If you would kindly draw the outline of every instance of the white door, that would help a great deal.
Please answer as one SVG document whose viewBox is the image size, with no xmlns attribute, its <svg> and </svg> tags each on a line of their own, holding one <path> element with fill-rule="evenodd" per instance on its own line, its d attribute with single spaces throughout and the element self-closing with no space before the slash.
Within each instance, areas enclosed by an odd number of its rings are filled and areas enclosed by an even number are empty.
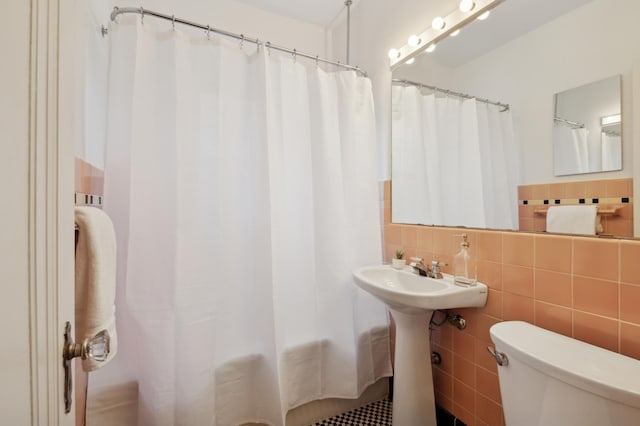
<svg viewBox="0 0 640 426">
<path fill-rule="evenodd" d="M 64 413 L 62 357 L 63 325 L 66 320 L 73 322 L 73 161 L 74 126 L 69 107 L 73 105 L 72 75 L 66 75 L 70 54 L 63 46 L 68 36 L 58 30 L 64 26 L 63 11 L 72 6 L 73 0 L 3 0 L 0 30 L 0 195 L 0 324 L 3 328 L 0 350 L 0 423 L 10 425 L 75 425 L 75 415 Z"/>
</svg>

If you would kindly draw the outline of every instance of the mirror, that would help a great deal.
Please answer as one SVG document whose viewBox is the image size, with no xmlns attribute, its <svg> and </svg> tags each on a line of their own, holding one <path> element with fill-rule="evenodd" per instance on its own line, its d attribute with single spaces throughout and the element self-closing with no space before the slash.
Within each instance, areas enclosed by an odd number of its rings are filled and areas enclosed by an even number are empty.
<svg viewBox="0 0 640 426">
<path fill-rule="evenodd" d="M 549 204 L 615 202 L 630 207 L 622 214 L 614 213 L 628 222 L 623 231 L 613 230 L 605 232 L 618 236 L 633 237 L 633 162 L 632 119 L 621 120 L 631 114 L 634 95 L 630 82 L 638 75 L 640 49 L 628 40 L 640 39 L 640 28 L 628 17 L 640 12 L 640 3 L 618 0 L 538 0 L 507 0 L 494 7 L 488 20 L 470 22 L 457 37 L 448 37 L 440 41 L 434 53 L 417 55 L 414 63 L 394 66 L 391 78 L 441 88 L 435 92 L 422 88 L 423 93 L 464 102 L 464 98 L 456 97 L 446 91 L 457 92 L 511 106 L 502 116 L 511 115 L 514 143 L 504 148 L 515 152 L 514 168 L 515 184 L 506 189 L 511 192 L 526 187 L 526 196 L 518 192 L 514 201 L 519 221 L 515 229 L 534 231 L 544 230 L 544 218 L 537 211 Z M 619 147 L 608 151 L 613 155 L 598 158 L 607 165 L 589 174 L 575 175 L 556 173 L 554 134 L 555 96 L 574 88 L 607 79 L 611 77 L 618 89 L 620 123 L 611 117 L 614 111 L 601 112 L 594 120 L 601 123 L 591 131 L 598 144 Z M 441 203 L 450 192 L 442 187 L 439 197 L 433 198 L 423 185 L 414 184 L 407 188 L 393 184 L 397 177 L 409 172 L 394 159 L 398 134 L 392 116 L 392 223 L 419 223 L 430 225 L 463 226 L 497 229 L 513 229 L 508 226 L 478 225 L 460 222 L 417 221 L 406 212 Z M 431 150 L 423 148 L 423 152 L 404 156 L 405 163 L 422 161 L 423 175 L 432 170 L 429 161 L 435 158 Z M 499 192 L 486 189 L 483 184 L 481 195 L 486 209 L 491 209 L 493 201 L 490 196 Z M 392 114 L 412 113 L 396 102 L 397 96 L 392 94 Z M 615 22 L 617 30 L 613 31 L 602 22 Z M 600 189 L 606 186 L 626 188 L 618 191 Z M 499 108 L 495 106 L 484 107 L 481 101 L 473 108 Z M 446 168 L 451 164 L 449 159 L 439 160 Z M 467 198 L 454 194 L 454 203 Z M 406 140 L 409 134 L 404 128 L 400 133 Z M 396 203 L 396 198 L 405 193 L 402 203 Z M 438 148 L 446 146 L 440 138 Z M 522 226 L 525 213 L 527 226 Z M 501 154 L 500 150 L 494 150 L 493 155 Z"/>
<path fill-rule="evenodd" d="M 554 103 L 555 107 L 553 140 L 554 150 L 554 175 L 559 176 L 617 170 L 622 169 L 621 128 L 620 76 L 615 76 L 558 93 L 554 95 Z"/>
</svg>

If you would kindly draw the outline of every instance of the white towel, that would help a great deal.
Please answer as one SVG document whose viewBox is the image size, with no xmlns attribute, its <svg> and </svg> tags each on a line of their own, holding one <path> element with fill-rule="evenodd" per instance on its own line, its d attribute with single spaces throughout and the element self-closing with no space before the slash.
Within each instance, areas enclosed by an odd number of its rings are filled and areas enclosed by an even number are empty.
<svg viewBox="0 0 640 426">
<path fill-rule="evenodd" d="M 116 245 L 114 228 L 110 218 L 101 210 L 94 207 L 75 207 L 75 221 L 79 231 L 76 248 L 75 265 L 75 336 L 77 344 L 88 337 L 90 338 L 100 331 L 106 329 L 110 336 L 110 353 L 106 361 L 100 362 L 93 359 L 82 360 L 83 371 L 93 371 L 108 363 L 115 355 L 117 351 L 117 338 L 115 324 L 116 254 Z"/>
<path fill-rule="evenodd" d="M 588 235 L 596 235 L 597 205 L 571 205 L 569 206 L 553 206 L 548 208 L 546 220 L 546 228 L 547 232 Z"/>
</svg>

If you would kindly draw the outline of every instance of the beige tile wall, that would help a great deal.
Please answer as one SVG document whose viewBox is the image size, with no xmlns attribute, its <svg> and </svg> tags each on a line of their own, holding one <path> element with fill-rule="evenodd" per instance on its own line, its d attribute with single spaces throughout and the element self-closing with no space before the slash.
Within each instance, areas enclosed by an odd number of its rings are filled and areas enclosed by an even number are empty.
<svg viewBox="0 0 640 426">
<path fill-rule="evenodd" d="M 488 304 L 483 308 L 461 309 L 451 313 L 464 315 L 468 327 L 461 331 L 447 324 L 433 329 L 431 335 L 432 348 L 442 354 L 442 364 L 434 367 L 434 384 L 438 403 L 470 426 L 500 425 L 504 423 L 495 361 L 487 354 L 486 347 L 491 345 L 489 329 L 493 324 L 505 320 L 522 320 L 636 358 L 640 358 L 640 241 L 604 239 L 464 229 L 469 236 L 471 254 L 478 260 L 478 279 L 489 286 Z M 435 259 L 451 264 L 452 257 L 459 249 L 459 229 L 452 228 L 391 224 L 390 219 L 390 182 L 384 182 L 384 217 L 385 255 L 388 261 L 399 248 L 410 256 L 419 256 L 428 261 Z M 443 271 L 452 273 L 449 265 Z"/>
<path fill-rule="evenodd" d="M 76 157 L 75 160 L 75 191 L 80 193 L 98 195 L 103 195 L 104 179 L 104 172 L 81 159 Z"/>
</svg>

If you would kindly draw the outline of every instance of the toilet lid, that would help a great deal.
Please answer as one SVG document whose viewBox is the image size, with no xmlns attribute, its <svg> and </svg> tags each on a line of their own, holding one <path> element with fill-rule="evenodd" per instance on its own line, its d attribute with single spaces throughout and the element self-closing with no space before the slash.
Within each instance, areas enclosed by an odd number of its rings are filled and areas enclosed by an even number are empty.
<svg viewBox="0 0 640 426">
<path fill-rule="evenodd" d="M 489 332 L 497 350 L 506 354 L 508 358 L 515 358 L 547 375 L 558 379 L 589 392 L 635 407 L 640 409 L 640 361 L 530 324 L 522 321 L 505 321 L 492 326 Z"/>
</svg>

